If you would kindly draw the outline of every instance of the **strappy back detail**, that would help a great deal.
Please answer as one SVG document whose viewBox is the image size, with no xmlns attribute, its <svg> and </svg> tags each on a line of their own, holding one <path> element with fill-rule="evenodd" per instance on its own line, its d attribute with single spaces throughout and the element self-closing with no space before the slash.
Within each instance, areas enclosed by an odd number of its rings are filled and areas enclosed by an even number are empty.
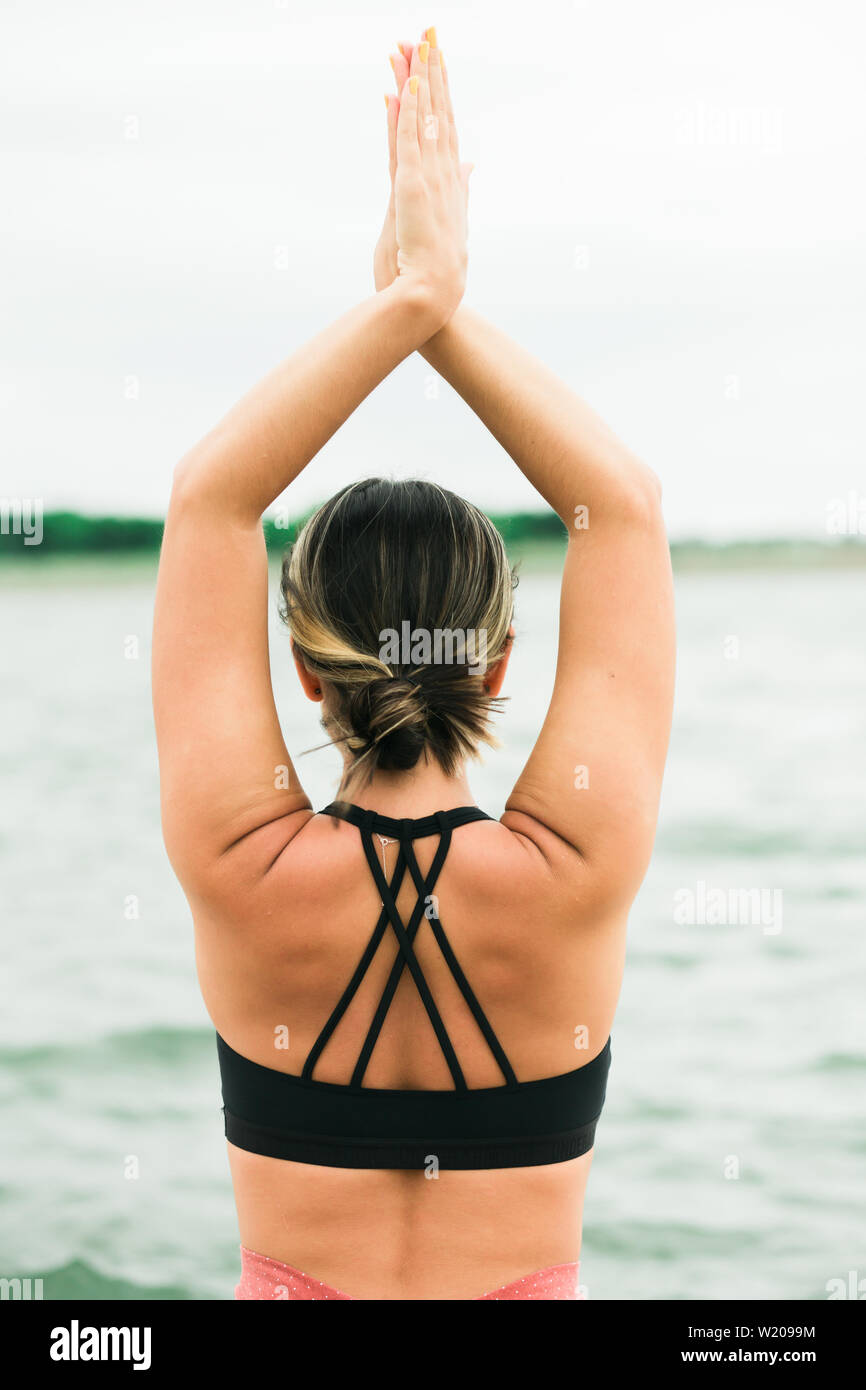
<svg viewBox="0 0 866 1390">
<path fill-rule="evenodd" d="M 365 854 L 382 900 L 382 912 L 353 975 L 306 1059 L 301 1077 L 312 1080 L 315 1065 L 356 994 L 390 924 L 399 949 L 352 1075 L 350 1086 L 360 1087 L 404 970 L 408 967 L 439 1043 L 456 1090 L 465 1092 L 468 1088 L 455 1051 L 413 948 L 420 926 L 428 920 L 442 954 L 508 1086 L 517 1086 L 517 1077 L 459 963 L 431 901 L 437 881 L 449 849 L 452 829 L 474 821 L 492 819 L 476 807 L 462 807 L 417 820 L 396 820 L 356 806 L 333 803 L 323 811 L 358 826 Z M 403 923 L 395 901 L 408 866 L 418 894 L 408 925 Z M 398 844 L 397 860 L 390 883 L 386 878 L 372 842 L 374 834 Z M 438 834 L 439 839 L 430 869 L 424 878 L 417 861 L 412 841 Z"/>
<path fill-rule="evenodd" d="M 356 825 L 382 903 L 381 912 L 354 971 L 307 1056 L 300 1077 L 262 1066 L 238 1054 L 217 1034 L 227 1139 L 238 1147 L 269 1157 L 337 1167 L 415 1169 L 428 1167 L 433 1159 L 443 1168 L 474 1169 L 536 1165 L 568 1160 L 590 1150 L 604 1100 L 610 1060 L 610 1039 L 589 1063 L 569 1073 L 521 1083 L 472 988 L 440 921 L 434 891 L 456 829 L 472 822 L 493 819 L 477 807 L 458 807 L 418 819 L 396 819 L 347 803 L 333 802 L 320 813 Z M 454 1083 L 450 1090 L 380 1089 L 363 1085 L 366 1072 L 404 972 L 409 971 Z M 470 1088 L 414 948 L 418 933 L 429 928 L 504 1081 L 495 1087 Z M 347 1085 L 316 1081 L 314 1068 L 357 994 L 389 928 L 398 949 Z M 418 895 L 405 923 L 396 902 L 407 868 Z M 429 871 L 421 873 L 413 841 L 436 835 L 438 839 Z M 390 880 L 376 852 L 374 838 L 399 845 Z"/>
</svg>

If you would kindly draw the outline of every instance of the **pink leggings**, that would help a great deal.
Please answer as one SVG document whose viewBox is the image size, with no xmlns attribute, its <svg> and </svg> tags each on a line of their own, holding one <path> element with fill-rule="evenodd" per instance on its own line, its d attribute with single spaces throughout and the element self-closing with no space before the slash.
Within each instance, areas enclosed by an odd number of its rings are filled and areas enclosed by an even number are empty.
<svg viewBox="0 0 866 1390">
<path fill-rule="evenodd" d="M 335 1289 L 289 1265 L 251 1251 L 241 1245 L 242 1264 L 240 1280 L 235 1289 L 235 1300 L 328 1300 L 353 1301 L 352 1296 Z M 578 1263 L 570 1263 L 548 1267 L 479 1296 L 479 1300 L 580 1300 L 586 1297 L 578 1282 Z"/>
</svg>

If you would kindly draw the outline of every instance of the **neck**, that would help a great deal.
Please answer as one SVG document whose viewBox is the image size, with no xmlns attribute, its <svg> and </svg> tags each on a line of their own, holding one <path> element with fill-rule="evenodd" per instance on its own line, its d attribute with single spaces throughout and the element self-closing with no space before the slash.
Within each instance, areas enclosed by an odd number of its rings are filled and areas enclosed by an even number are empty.
<svg viewBox="0 0 866 1390">
<path fill-rule="evenodd" d="M 405 818 L 418 819 L 440 810 L 475 804 L 464 768 L 460 767 L 455 775 L 447 776 L 437 761 L 423 761 L 418 763 L 416 767 L 406 772 L 376 772 L 370 781 L 363 785 L 359 784 L 347 796 L 345 772 L 336 799 L 346 799 L 365 809 L 373 809 L 383 815 L 398 819 Z"/>
</svg>

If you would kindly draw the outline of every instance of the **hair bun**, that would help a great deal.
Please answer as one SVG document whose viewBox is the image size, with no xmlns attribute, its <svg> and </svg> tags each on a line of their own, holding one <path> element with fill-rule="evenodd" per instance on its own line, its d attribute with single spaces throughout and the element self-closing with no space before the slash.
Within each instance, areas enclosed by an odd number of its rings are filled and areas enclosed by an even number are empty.
<svg viewBox="0 0 866 1390">
<path fill-rule="evenodd" d="M 351 745 L 360 756 L 375 748 L 378 766 L 384 770 L 407 770 L 415 766 L 427 742 L 427 704 L 420 681 L 401 676 L 376 676 L 351 691 L 348 707 L 348 719 L 355 736 Z"/>
<path fill-rule="evenodd" d="M 408 771 L 424 759 L 435 760 L 448 778 L 457 775 L 465 759 L 477 756 L 480 743 L 497 744 L 491 720 L 502 704 L 481 675 L 507 653 L 515 579 L 501 534 L 480 510 L 443 487 L 421 480 L 364 479 L 348 485 L 315 512 L 301 530 L 282 569 L 283 615 L 292 633 L 294 654 L 327 688 L 320 722 L 334 744 L 347 754 L 344 788 L 368 784 L 379 770 Z M 484 638 L 484 666 L 467 658 L 469 634 Z M 411 633 L 426 635 L 432 641 L 404 650 L 403 635 L 407 621 Z M 436 634 L 443 634 L 445 645 L 436 649 Z M 400 633 L 395 651 L 390 639 Z"/>
</svg>

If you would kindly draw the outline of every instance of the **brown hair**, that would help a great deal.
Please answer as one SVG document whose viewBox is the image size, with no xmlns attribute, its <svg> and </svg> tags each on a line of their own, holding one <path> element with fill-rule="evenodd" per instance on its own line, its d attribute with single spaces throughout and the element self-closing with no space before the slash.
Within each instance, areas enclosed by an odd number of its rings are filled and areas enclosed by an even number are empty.
<svg viewBox="0 0 866 1390">
<path fill-rule="evenodd" d="M 477 755 L 479 742 L 498 743 L 490 729 L 490 713 L 502 702 L 485 691 L 483 672 L 506 652 L 516 580 L 500 533 L 482 511 L 453 493 L 426 481 L 371 478 L 347 486 L 319 508 L 303 528 L 281 567 L 282 614 L 307 669 L 329 684 L 332 694 L 324 724 L 332 739 L 351 750 L 349 781 L 370 778 L 375 770 L 410 770 L 428 750 L 450 776 L 464 757 Z"/>
</svg>

